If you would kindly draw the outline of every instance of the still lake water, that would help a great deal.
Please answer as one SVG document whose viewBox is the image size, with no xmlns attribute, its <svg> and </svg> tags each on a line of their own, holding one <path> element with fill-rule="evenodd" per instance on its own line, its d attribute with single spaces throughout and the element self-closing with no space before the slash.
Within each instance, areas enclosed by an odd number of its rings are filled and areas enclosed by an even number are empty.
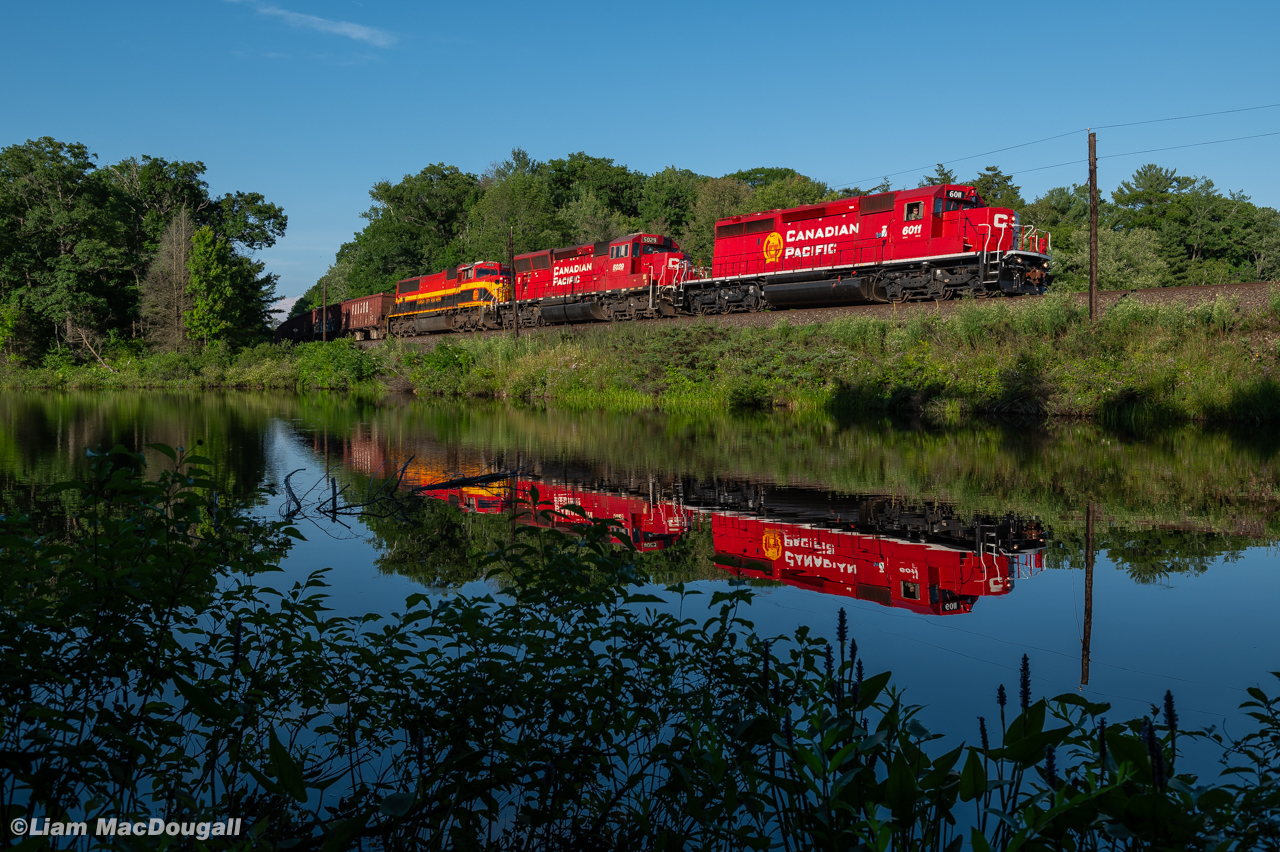
<svg viewBox="0 0 1280 852">
<path fill-rule="evenodd" d="M 593 516 L 615 518 L 637 546 L 652 577 L 709 592 L 749 583 L 757 595 L 745 615 L 764 634 L 789 634 L 802 625 L 833 639 L 838 609 L 845 608 L 869 672 L 891 670 L 928 727 L 972 740 L 978 715 L 994 716 L 997 685 L 1016 686 L 1022 654 L 1030 656 L 1036 695 L 1075 692 L 1113 704 L 1112 719 L 1140 716 L 1172 689 L 1185 727 L 1248 727 L 1237 707 L 1252 684 L 1274 693 L 1280 662 L 1280 552 L 1280 441 L 1267 434 L 1182 429 L 1138 438 L 1082 426 L 1045 428 L 1016 424 L 981 424 L 945 431 L 879 421 L 849 422 L 784 414 L 703 418 L 562 411 L 391 397 L 370 404 L 336 395 L 94 393 L 0 394 L 0 488 L 11 495 L 73 475 L 89 446 L 203 443 L 223 490 L 243 495 L 265 486 L 271 493 L 259 511 L 275 517 L 284 501 L 282 484 L 291 471 L 294 490 L 318 501 L 327 470 L 348 493 L 363 493 L 371 478 L 404 466 L 406 488 L 515 470 L 507 479 L 404 496 L 409 513 L 402 519 L 310 524 L 284 566 L 291 579 L 328 567 L 333 609 L 343 614 L 400 612 L 409 593 L 487 593 L 473 558 L 508 536 L 512 494 L 583 506 Z"/>
</svg>

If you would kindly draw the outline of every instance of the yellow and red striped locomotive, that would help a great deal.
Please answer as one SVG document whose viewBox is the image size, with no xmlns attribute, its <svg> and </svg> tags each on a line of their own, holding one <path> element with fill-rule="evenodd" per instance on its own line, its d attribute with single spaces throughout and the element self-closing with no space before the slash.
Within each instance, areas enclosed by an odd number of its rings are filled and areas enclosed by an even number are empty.
<svg viewBox="0 0 1280 852">
<path fill-rule="evenodd" d="M 394 306 L 389 315 L 389 332 L 397 336 L 500 328 L 502 323 L 499 306 L 509 299 L 509 270 L 498 262 L 481 261 L 447 269 L 437 273 L 403 280 L 397 283 Z"/>
</svg>

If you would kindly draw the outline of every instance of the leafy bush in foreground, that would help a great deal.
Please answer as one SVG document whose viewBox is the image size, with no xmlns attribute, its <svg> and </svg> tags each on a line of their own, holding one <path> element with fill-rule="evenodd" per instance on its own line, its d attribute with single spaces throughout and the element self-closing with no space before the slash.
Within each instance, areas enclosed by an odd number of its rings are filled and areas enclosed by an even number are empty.
<svg viewBox="0 0 1280 852">
<path fill-rule="evenodd" d="M 581 523 L 572 534 L 517 525 L 513 544 L 490 563 L 510 584 L 499 596 L 409 597 L 404 614 L 341 619 L 328 613 L 321 573 L 282 592 L 262 584 L 297 532 L 220 501 L 196 457 L 173 454 L 175 468 L 152 481 L 142 477 L 140 457 L 120 451 L 94 457 L 90 478 L 64 488 L 77 508 L 64 536 L 34 535 L 29 518 L 0 518 L 0 660 L 0 815 L 95 821 L 100 815 L 190 821 L 242 817 L 249 836 L 208 840 L 208 848 L 689 849 L 982 849 L 1246 849 L 1277 846 L 1280 814 L 1280 701 L 1251 690 L 1256 732 L 1223 747 L 1241 761 L 1230 784 L 1206 785 L 1177 767 L 1179 739 L 1206 735 L 1179 730 L 1171 696 L 1161 717 L 1105 725 L 1106 708 L 1071 695 L 1033 702 L 1027 662 L 1016 701 L 1001 700 L 977 745 L 944 749 L 883 675 L 868 676 L 842 620 L 836 648 L 807 636 L 760 638 L 743 616 L 751 594 L 741 589 L 713 594 L 711 617 L 691 590 L 676 585 L 664 599 L 645 594 L 631 556 L 604 523 Z M 124 850 L 133 838 L 94 838 Z"/>
</svg>

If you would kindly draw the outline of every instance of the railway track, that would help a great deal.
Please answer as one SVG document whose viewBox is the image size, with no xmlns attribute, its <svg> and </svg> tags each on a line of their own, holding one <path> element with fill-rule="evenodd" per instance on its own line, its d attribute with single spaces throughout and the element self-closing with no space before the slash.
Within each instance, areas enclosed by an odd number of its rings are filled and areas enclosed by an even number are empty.
<svg viewBox="0 0 1280 852">
<path fill-rule="evenodd" d="M 955 301 L 935 302 L 929 301 L 897 304 L 877 304 L 768 311 L 719 315 L 688 316 L 628 322 L 624 324 L 669 328 L 698 323 L 705 323 L 737 328 L 754 327 L 770 327 L 784 321 L 794 325 L 817 324 L 848 317 L 894 317 L 922 311 L 946 315 L 967 303 Z M 1270 306 L 1270 288 L 1280 286 L 1276 281 L 1129 290 L 1099 291 L 1099 305 L 1103 312 L 1122 299 L 1133 299 L 1141 302 L 1194 304 L 1215 301 L 1219 296 L 1236 297 L 1241 310 L 1250 311 Z M 625 323 L 583 323 L 521 330 L 522 335 L 569 332 L 576 334 L 599 333 Z M 510 329 L 460 334 L 444 334 L 406 338 L 404 344 L 431 350 L 440 340 L 457 340 L 463 337 L 478 336 L 511 335 Z M 1022 296 L 1014 298 L 993 298 L 979 303 L 1005 306 L 1032 303 L 1044 297 Z M 1072 294 L 1078 303 L 1087 304 L 1087 293 Z M 361 347 L 368 348 L 380 345 L 380 341 L 359 341 Z"/>
</svg>

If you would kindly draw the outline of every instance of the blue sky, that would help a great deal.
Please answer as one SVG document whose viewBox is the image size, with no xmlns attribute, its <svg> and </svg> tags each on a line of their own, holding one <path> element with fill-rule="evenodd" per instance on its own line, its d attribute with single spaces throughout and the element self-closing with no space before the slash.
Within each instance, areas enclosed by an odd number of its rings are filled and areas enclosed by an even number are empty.
<svg viewBox="0 0 1280 852">
<path fill-rule="evenodd" d="M 1016 174 L 1029 200 L 1052 186 L 1086 181 L 1084 166 L 1024 171 L 1085 157 L 1083 128 L 1280 103 L 1280 53 L 1274 49 L 1280 3 L 762 3 L 434 3 L 277 0 L 204 0 L 120 3 L 7 0 L 0 9 L 0 146 L 45 135 L 89 145 L 103 164 L 141 154 L 206 162 L 212 191 L 257 190 L 287 209 L 289 234 L 261 257 L 281 276 L 280 293 L 296 297 L 325 271 L 339 245 L 361 227 L 369 186 L 441 161 L 478 173 L 519 145 L 541 160 L 583 150 L 649 173 L 672 164 L 712 175 L 763 165 L 789 166 L 832 184 L 871 184 L 896 171 L 895 185 L 914 185 L 927 166 L 1075 130 L 1070 136 L 954 164 L 962 178 L 993 162 Z M 1108 191 L 1144 162 L 1155 161 L 1248 193 L 1256 202 L 1280 207 L 1280 136 L 1101 160 L 1100 183 Z M 1280 108 L 1099 131 L 1099 154 L 1104 155 L 1280 131 Z"/>
</svg>

